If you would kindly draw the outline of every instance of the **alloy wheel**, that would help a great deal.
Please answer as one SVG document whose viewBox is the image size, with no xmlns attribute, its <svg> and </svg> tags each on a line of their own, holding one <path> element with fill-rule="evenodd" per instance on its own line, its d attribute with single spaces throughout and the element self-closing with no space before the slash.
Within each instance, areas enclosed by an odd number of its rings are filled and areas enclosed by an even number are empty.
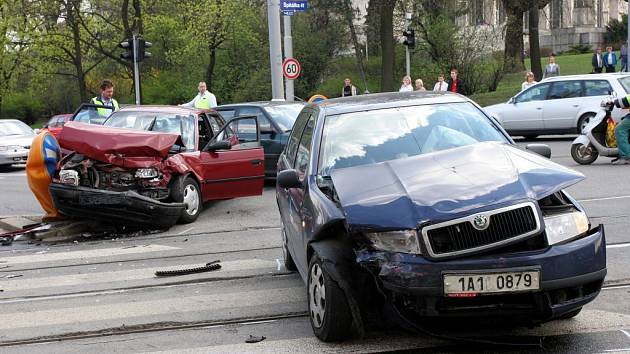
<svg viewBox="0 0 630 354">
<path fill-rule="evenodd" d="M 312 267 L 309 277 L 309 299 L 310 297 L 309 308 L 313 324 L 316 328 L 320 328 L 323 324 L 326 307 L 326 291 L 324 283 L 324 274 L 319 264 L 315 263 Z"/>
</svg>

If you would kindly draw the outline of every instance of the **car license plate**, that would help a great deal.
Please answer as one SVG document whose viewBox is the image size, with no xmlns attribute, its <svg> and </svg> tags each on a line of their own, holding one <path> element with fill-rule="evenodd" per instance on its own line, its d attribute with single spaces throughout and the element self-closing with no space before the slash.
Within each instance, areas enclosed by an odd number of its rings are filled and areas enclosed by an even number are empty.
<svg viewBox="0 0 630 354">
<path fill-rule="evenodd" d="M 513 272 L 487 273 L 451 274 L 443 274 L 444 294 L 447 296 L 474 296 L 478 294 L 514 292 L 531 291 L 540 289 L 540 271 L 517 271 Z"/>
<path fill-rule="evenodd" d="M 13 161 L 20 161 L 23 159 L 20 157 L 15 157 L 14 156 Z"/>
</svg>

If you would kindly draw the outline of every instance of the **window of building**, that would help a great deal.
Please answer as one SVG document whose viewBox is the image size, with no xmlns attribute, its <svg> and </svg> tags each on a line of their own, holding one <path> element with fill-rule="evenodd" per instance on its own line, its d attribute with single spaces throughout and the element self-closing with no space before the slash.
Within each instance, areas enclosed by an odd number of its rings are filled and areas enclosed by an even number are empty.
<svg viewBox="0 0 630 354">
<path fill-rule="evenodd" d="M 551 19 L 550 28 L 553 29 L 557 29 L 562 27 L 563 17 L 563 9 L 562 5 L 563 1 L 561 0 L 552 0 L 550 5 L 552 6 L 550 7 L 551 13 Z"/>
</svg>

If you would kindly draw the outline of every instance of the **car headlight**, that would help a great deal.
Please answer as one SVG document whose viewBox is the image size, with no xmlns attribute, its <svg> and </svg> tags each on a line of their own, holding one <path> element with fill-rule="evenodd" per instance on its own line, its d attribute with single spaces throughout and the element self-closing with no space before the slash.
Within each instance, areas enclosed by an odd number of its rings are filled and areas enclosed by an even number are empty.
<svg viewBox="0 0 630 354">
<path fill-rule="evenodd" d="M 575 211 L 574 212 L 544 217 L 546 237 L 549 245 L 557 244 L 575 237 L 582 234 L 588 230 L 589 226 L 588 218 L 584 212 Z"/>
<path fill-rule="evenodd" d="M 371 242 L 373 247 L 377 249 L 386 251 L 419 254 L 421 253 L 418 241 L 417 232 L 416 230 L 398 230 L 400 231 L 378 232 L 365 233 L 366 238 Z"/>
<path fill-rule="evenodd" d="M 156 169 L 150 168 L 142 168 L 136 170 L 135 175 L 136 178 L 146 179 L 147 178 L 154 178 L 158 177 L 158 172 Z"/>
<path fill-rule="evenodd" d="M 6 146 L 0 146 L 0 151 L 7 151 L 8 149 L 8 147 Z"/>
</svg>

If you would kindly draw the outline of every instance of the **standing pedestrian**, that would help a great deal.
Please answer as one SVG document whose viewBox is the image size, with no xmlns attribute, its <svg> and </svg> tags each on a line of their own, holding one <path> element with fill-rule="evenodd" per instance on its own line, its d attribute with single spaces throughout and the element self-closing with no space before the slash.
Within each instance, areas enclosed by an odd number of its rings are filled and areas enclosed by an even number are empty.
<svg viewBox="0 0 630 354">
<path fill-rule="evenodd" d="M 606 48 L 607 52 L 605 56 L 605 61 L 606 71 L 607 73 L 611 72 L 615 72 L 615 67 L 617 64 L 617 58 L 611 46 L 610 46 Z"/>
<path fill-rule="evenodd" d="M 455 93 L 458 93 L 464 95 L 466 94 L 466 90 L 464 81 L 460 78 L 459 79 L 458 71 L 456 68 L 452 68 L 450 72 L 450 78 L 448 81 L 448 91 Z"/>
<path fill-rule="evenodd" d="M 560 71 L 559 66 L 555 61 L 555 56 L 551 55 L 548 60 L 548 64 L 545 68 L 543 75 L 543 79 L 545 78 L 558 76 L 560 75 Z"/>
<path fill-rule="evenodd" d="M 533 73 L 531 71 L 526 74 L 526 81 L 522 83 L 522 86 L 521 91 L 523 91 L 529 87 L 534 85 L 538 83 L 535 81 L 535 77 Z"/>
<path fill-rule="evenodd" d="M 344 79 L 344 85 L 342 89 L 342 92 L 341 97 L 355 96 L 359 95 L 358 89 L 352 84 L 351 79 L 348 77 Z"/>
<path fill-rule="evenodd" d="M 113 111 L 118 111 L 120 107 L 118 103 L 113 97 L 114 90 L 114 86 L 113 82 L 109 79 L 103 79 L 100 85 L 100 95 L 96 96 L 91 99 L 90 103 L 107 107 L 111 107 L 111 111 L 106 108 L 97 108 L 98 115 L 104 117 L 108 117 Z"/>
<path fill-rule="evenodd" d="M 413 91 L 413 87 L 411 83 L 411 81 L 412 81 L 410 76 L 406 75 L 407 76 L 404 76 L 402 80 L 402 84 L 399 90 L 399 92 L 409 92 Z"/>
<path fill-rule="evenodd" d="M 435 84 L 433 90 L 435 92 L 444 92 L 448 91 L 448 85 L 444 80 L 445 76 L 441 72 L 438 76 L 438 80 Z"/>
<path fill-rule="evenodd" d="M 628 64 L 628 48 L 626 44 L 626 42 L 624 42 L 620 48 L 620 56 L 621 66 L 620 71 L 628 72 L 629 71 Z"/>
<path fill-rule="evenodd" d="M 602 53 L 601 47 L 598 47 L 596 51 L 593 55 L 592 58 L 592 62 L 593 72 L 596 73 L 601 73 L 603 69 L 604 65 L 604 59 Z"/>
<path fill-rule="evenodd" d="M 415 91 L 426 91 L 426 88 L 424 87 L 422 79 L 416 79 L 415 82 Z"/>
<path fill-rule="evenodd" d="M 180 105 L 186 107 L 193 107 L 199 109 L 206 109 L 213 108 L 217 107 L 217 103 L 215 95 L 208 91 L 207 90 L 206 82 L 201 81 L 198 85 L 198 94 L 190 102 Z"/>
</svg>

